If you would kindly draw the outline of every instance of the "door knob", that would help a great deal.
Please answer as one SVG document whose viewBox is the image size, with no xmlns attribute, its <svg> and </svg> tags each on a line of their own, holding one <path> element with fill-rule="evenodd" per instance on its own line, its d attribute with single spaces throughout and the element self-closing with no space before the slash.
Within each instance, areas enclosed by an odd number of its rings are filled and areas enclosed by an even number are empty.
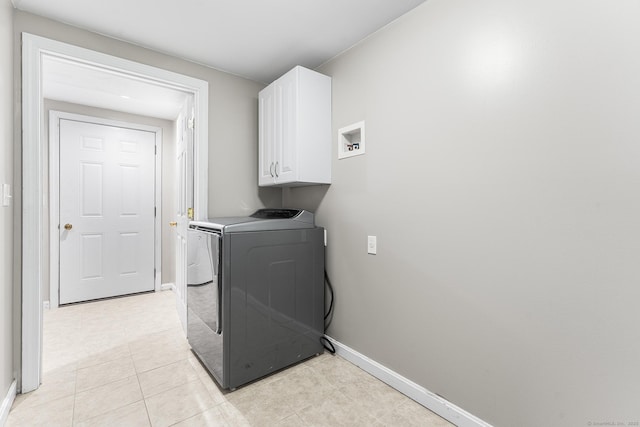
<svg viewBox="0 0 640 427">
<path fill-rule="evenodd" d="M 169 224 L 171 227 L 175 227 L 177 226 L 177 222 L 173 221 L 171 222 L 169 222 Z"/>
<path fill-rule="evenodd" d="M 72 224 L 67 223 L 67 224 L 64 225 L 64 229 L 67 230 L 71 230 L 72 228 Z"/>
</svg>

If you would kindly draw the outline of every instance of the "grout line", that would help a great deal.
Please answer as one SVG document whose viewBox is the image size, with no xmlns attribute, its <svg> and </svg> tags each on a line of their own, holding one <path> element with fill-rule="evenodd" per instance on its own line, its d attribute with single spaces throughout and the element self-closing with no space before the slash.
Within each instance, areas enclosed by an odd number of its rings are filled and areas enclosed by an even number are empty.
<svg viewBox="0 0 640 427">
<path fill-rule="evenodd" d="M 133 354 L 129 343 L 127 343 L 129 350 L 130 355 L 134 364 L 134 368 L 140 389 L 142 397 L 143 403 L 144 404 L 148 422 L 149 422 L 149 426 L 153 426 L 150 416 L 149 409 L 147 405 L 147 399 L 145 396 L 140 383 L 140 379 L 139 377 L 140 373 L 138 373 L 137 369 L 135 366 L 135 361 L 133 361 Z"/>
<path fill-rule="evenodd" d="M 76 358 L 75 362 L 74 381 L 73 407 L 72 410 L 71 424 L 73 427 L 76 423 L 75 424 L 76 407 L 77 396 L 78 374 L 78 367 L 79 363 Z M 44 359 L 44 355 L 43 353 L 43 357 Z"/>
<path fill-rule="evenodd" d="M 147 405 L 146 399 L 142 390 L 139 377 L 137 371 L 135 375 L 138 386 L 140 393 L 141 399 L 145 407 L 145 409 L 149 423 L 150 426 L 154 425 L 152 424 L 149 412 Z"/>
</svg>

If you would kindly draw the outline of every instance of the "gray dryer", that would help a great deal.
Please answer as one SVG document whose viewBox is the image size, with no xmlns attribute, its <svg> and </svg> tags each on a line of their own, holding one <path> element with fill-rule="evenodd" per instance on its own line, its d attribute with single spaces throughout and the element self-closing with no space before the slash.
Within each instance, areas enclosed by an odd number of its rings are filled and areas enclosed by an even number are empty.
<svg viewBox="0 0 640 427">
<path fill-rule="evenodd" d="M 188 245 L 188 258 L 195 261 L 189 266 L 187 279 L 188 339 L 194 353 L 223 388 L 235 388 L 322 352 L 323 348 L 320 339 L 324 332 L 324 228 L 315 226 L 313 213 L 303 210 L 281 209 L 262 209 L 247 217 L 215 218 L 204 221 L 192 221 L 189 226 Z"/>
</svg>

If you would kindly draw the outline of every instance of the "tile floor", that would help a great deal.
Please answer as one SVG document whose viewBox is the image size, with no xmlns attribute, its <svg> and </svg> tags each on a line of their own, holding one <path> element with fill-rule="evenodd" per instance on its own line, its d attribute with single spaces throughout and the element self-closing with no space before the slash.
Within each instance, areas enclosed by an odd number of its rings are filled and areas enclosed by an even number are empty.
<svg viewBox="0 0 640 427">
<path fill-rule="evenodd" d="M 70 306 L 44 313 L 44 341 L 43 384 L 37 391 L 17 396 L 9 416 L 7 427 L 28 426 L 119 426 L 284 426 L 452 426 L 448 422 L 341 358 L 326 353 L 232 392 L 221 391 L 193 356 L 183 335 L 175 309 L 174 293 L 165 291 Z"/>
</svg>

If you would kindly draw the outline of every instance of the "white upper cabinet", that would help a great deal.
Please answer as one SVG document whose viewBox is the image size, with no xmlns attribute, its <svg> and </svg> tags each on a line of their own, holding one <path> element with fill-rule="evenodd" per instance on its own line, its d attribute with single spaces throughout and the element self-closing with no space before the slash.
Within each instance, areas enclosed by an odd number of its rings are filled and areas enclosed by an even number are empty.
<svg viewBox="0 0 640 427">
<path fill-rule="evenodd" d="M 318 184 L 330 184 L 331 177 L 331 78 L 300 66 L 297 66 L 268 86 L 259 93 L 259 186 L 296 186 Z"/>
</svg>

